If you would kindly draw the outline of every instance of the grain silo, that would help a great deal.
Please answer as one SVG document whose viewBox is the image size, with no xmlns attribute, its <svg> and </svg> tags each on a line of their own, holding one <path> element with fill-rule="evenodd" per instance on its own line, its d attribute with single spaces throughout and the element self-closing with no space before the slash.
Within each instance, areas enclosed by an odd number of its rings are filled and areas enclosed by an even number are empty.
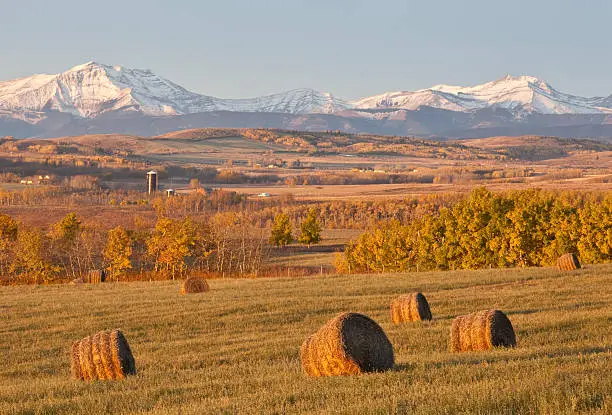
<svg viewBox="0 0 612 415">
<path fill-rule="evenodd" d="M 155 193 L 158 189 L 158 179 L 157 172 L 155 171 L 151 171 L 147 172 L 147 191 L 149 195 L 151 195 Z"/>
</svg>

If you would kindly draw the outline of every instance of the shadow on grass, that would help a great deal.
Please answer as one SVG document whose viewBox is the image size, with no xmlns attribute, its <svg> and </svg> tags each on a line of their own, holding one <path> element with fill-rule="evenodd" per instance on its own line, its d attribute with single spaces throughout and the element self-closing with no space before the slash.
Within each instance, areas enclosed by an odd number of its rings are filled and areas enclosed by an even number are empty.
<svg viewBox="0 0 612 415">
<path fill-rule="evenodd" d="M 612 353 L 612 347 L 602 347 L 595 346 L 571 349 L 569 348 L 559 349 L 551 352 L 539 351 L 532 352 L 515 356 L 506 353 L 498 354 L 494 351 L 511 351 L 514 349 L 509 349 L 497 348 L 490 352 L 471 352 L 453 353 L 451 358 L 436 362 L 426 363 L 426 367 L 431 368 L 440 368 L 449 366 L 472 365 L 494 364 L 500 362 L 521 361 L 525 361 L 544 358 L 551 359 L 592 354 L 608 353 Z M 412 368 L 416 365 L 410 364 L 399 364 L 406 369 Z"/>
<path fill-rule="evenodd" d="M 549 307 L 551 308 L 530 309 L 521 310 L 508 312 L 508 315 L 527 315 L 550 311 L 557 309 L 553 307 Z"/>
<path fill-rule="evenodd" d="M 584 308 L 590 308 L 605 307 L 606 303 L 602 301 L 587 301 L 583 302 L 579 302 L 574 304 L 564 305 L 553 307 L 533 309 L 527 309 L 515 311 L 508 311 L 508 315 L 527 315 L 540 313 L 554 311 L 570 311 L 579 309 Z"/>
<path fill-rule="evenodd" d="M 417 365 L 413 364 L 405 363 L 395 364 L 394 366 L 391 370 L 391 371 L 396 372 L 411 371 L 416 369 Z"/>
<path fill-rule="evenodd" d="M 282 257 L 291 256 L 299 254 L 320 253 L 326 253 L 341 252 L 344 250 L 345 244 L 330 244 L 326 245 L 312 245 L 309 247 L 306 245 L 291 245 L 280 248 L 275 248 L 271 250 L 271 256 L 276 257 Z"/>
<path fill-rule="evenodd" d="M 446 367 L 452 367 L 469 365 L 472 366 L 479 366 L 500 363 L 527 361 L 544 358 L 550 359 L 584 355 L 606 353 L 612 353 L 612 347 L 600 347 L 594 346 L 572 349 L 561 349 L 551 352 L 536 351 L 529 353 L 516 356 L 510 355 L 506 353 L 500 354 L 495 353 L 495 351 L 509 351 L 513 350 L 500 348 L 489 352 L 476 352 L 448 353 L 452 356 L 445 360 L 441 360 L 434 362 L 425 363 L 425 369 L 440 369 Z M 403 362 L 394 365 L 391 371 L 396 372 L 412 371 L 416 370 L 418 365 L 414 363 Z"/>
</svg>

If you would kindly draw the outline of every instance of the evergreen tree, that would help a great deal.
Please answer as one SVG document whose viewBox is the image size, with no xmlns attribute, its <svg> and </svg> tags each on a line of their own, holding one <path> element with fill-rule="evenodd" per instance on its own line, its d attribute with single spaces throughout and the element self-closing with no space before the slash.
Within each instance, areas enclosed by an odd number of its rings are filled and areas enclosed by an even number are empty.
<svg viewBox="0 0 612 415">
<path fill-rule="evenodd" d="M 301 233 L 297 241 L 302 244 L 307 244 L 309 247 L 313 244 L 318 244 L 321 239 L 320 234 L 321 230 L 321 226 L 318 220 L 318 210 L 315 208 L 311 208 L 308 213 L 307 217 L 301 224 L 300 229 Z"/>
<path fill-rule="evenodd" d="M 56 238 L 61 240 L 69 244 L 70 243 L 74 242 L 81 228 L 81 223 L 74 212 L 70 212 L 61 221 L 54 225 L 54 229 Z"/>
<path fill-rule="evenodd" d="M 279 246 L 285 246 L 289 244 L 293 241 L 292 227 L 289 216 L 283 213 L 280 213 L 275 216 L 270 238 L 269 237 L 269 242 L 274 245 Z"/>
</svg>

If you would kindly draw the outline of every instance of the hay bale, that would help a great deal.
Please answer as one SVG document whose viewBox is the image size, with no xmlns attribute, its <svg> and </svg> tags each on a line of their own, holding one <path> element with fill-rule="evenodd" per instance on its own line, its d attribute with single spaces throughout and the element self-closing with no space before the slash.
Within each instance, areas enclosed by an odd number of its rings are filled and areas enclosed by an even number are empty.
<svg viewBox="0 0 612 415">
<path fill-rule="evenodd" d="M 409 322 L 425 320 L 431 320 L 432 316 L 429 305 L 425 297 L 422 293 L 413 293 L 400 296 L 394 299 L 391 303 L 391 313 L 392 319 L 395 324 L 399 324 L 403 322 Z"/>
<path fill-rule="evenodd" d="M 571 271 L 576 270 L 581 268 L 581 265 L 576 254 L 572 253 L 567 253 L 558 258 L 557 262 L 557 266 L 559 270 L 564 271 Z"/>
<path fill-rule="evenodd" d="M 356 313 L 342 313 L 328 322 L 310 337 L 301 345 L 300 352 L 302 367 L 308 375 L 315 377 L 360 374 L 359 373 L 384 371 L 392 368 L 394 364 L 394 358 L 393 347 L 383 330 L 375 321 L 364 315 Z"/>
<path fill-rule="evenodd" d="M 89 381 L 94 380 L 96 376 L 95 372 L 95 368 L 93 364 L 93 359 L 91 341 L 91 337 L 86 337 L 80 341 L 79 348 L 79 359 L 82 377 L 84 380 Z"/>
<path fill-rule="evenodd" d="M 136 374 L 135 361 L 128 343 L 121 331 L 117 330 L 110 331 L 110 350 L 116 378 L 123 378 L 127 375 Z"/>
<path fill-rule="evenodd" d="M 512 347 L 516 347 L 516 337 L 511 322 L 504 313 L 498 310 L 486 310 L 466 315 L 456 317 L 452 322 L 450 334 L 450 348 L 452 352 L 472 351 L 481 350 L 489 350 L 497 346 Z"/>
<path fill-rule="evenodd" d="M 107 379 L 113 379 L 118 376 L 116 373 L 120 374 L 122 371 L 120 366 L 118 371 L 114 364 L 112 354 L 112 349 L 111 345 L 117 343 L 116 341 L 112 339 L 111 332 L 99 332 L 100 338 L 99 345 L 94 352 L 99 355 L 93 359 L 101 361 L 104 374 L 102 375 Z M 134 366 L 133 357 L 130 365 Z"/>
<path fill-rule="evenodd" d="M 92 284 L 101 283 L 105 281 L 106 277 L 104 270 L 97 269 L 99 270 L 90 270 L 87 274 L 85 280 L 87 282 Z"/>
<path fill-rule="evenodd" d="M 84 280 L 81 278 L 78 278 L 71 280 L 70 284 L 75 285 L 80 285 L 84 283 Z"/>
<path fill-rule="evenodd" d="M 104 346 L 109 345 L 109 341 L 102 335 L 106 332 L 100 332 L 93 335 L 91 344 L 92 356 L 92 361 L 95 369 L 96 375 L 96 379 L 105 380 L 107 379 L 107 372 L 103 360 L 102 355 L 107 351 Z"/>
<path fill-rule="evenodd" d="M 73 378 L 87 381 L 120 379 L 136 373 L 135 362 L 131 351 L 129 345 L 120 330 L 116 329 L 111 331 L 105 331 L 94 334 L 72 344 L 71 355 L 71 371 Z"/>
<path fill-rule="evenodd" d="M 190 277 L 183 281 L 180 291 L 181 294 L 195 293 L 199 293 L 209 291 L 209 286 L 207 282 L 204 278 L 195 276 L 194 277 Z"/>
<path fill-rule="evenodd" d="M 73 378 L 80 380 L 84 379 L 80 364 L 79 350 L 80 342 L 73 342 L 71 349 L 71 374 Z"/>
</svg>

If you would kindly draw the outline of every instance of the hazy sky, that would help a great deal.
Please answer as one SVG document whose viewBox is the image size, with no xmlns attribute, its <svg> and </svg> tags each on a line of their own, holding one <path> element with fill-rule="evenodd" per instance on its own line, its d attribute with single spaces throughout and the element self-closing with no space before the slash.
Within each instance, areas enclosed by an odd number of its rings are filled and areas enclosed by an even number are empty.
<svg viewBox="0 0 612 415">
<path fill-rule="evenodd" d="M 410 0 L 369 1 L 327 0 L 222 0 L 212 1 L 98 0 L 0 0 L 0 81 L 40 73 L 56 73 L 90 60 L 133 68 L 147 68 L 196 92 L 222 97 L 248 97 L 303 87 L 310 87 L 348 98 L 356 98 L 389 91 L 418 89 L 441 83 L 471 85 L 499 78 L 507 73 L 533 75 L 543 78 L 562 91 L 587 96 L 612 94 L 612 2 L 605 0 L 456 1 Z"/>
</svg>

